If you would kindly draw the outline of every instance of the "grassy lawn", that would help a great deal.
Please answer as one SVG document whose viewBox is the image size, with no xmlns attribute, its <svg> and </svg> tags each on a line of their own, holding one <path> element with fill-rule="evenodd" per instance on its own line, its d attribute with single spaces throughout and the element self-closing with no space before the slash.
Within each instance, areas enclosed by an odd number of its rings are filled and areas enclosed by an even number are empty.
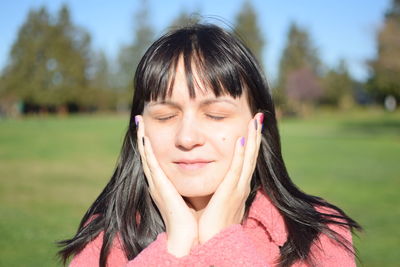
<svg viewBox="0 0 400 267">
<path fill-rule="evenodd" d="M 83 214 L 111 176 L 128 122 L 128 115 L 118 116 L 86 116 L 63 117 L 36 117 L 12 120 L 0 120 L 0 236 L 0 266 L 57 266 L 55 241 L 69 237 L 74 233 Z M 392 114 L 371 110 L 337 114 L 321 112 L 316 116 L 305 119 L 285 119 L 280 124 L 283 152 L 292 179 L 306 192 L 323 197 L 341 207 L 364 227 L 365 231 L 354 238 L 363 266 L 398 266 L 398 255 L 397 251 L 400 246 L 400 232 L 397 228 L 397 222 L 400 218 L 400 199 L 398 191 L 400 187 L 400 112 Z"/>
</svg>

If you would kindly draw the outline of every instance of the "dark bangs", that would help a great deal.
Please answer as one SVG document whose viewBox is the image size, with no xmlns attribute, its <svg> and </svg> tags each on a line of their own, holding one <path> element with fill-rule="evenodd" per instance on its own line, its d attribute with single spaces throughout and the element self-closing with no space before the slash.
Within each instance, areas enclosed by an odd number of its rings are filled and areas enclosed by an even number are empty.
<svg viewBox="0 0 400 267">
<path fill-rule="evenodd" d="M 136 72 L 134 81 L 136 100 L 139 98 L 146 101 L 164 100 L 172 95 L 172 90 L 174 83 L 177 66 L 179 61 L 183 59 L 184 69 L 190 96 L 192 98 L 196 98 L 195 88 L 205 88 L 205 90 L 211 90 L 217 97 L 223 95 L 229 95 L 235 98 L 242 95 L 245 83 L 247 85 L 245 61 L 247 63 L 245 47 L 238 40 L 222 29 L 212 25 L 201 25 L 197 24 L 176 30 L 163 36 L 154 43 L 147 51 L 139 64 Z"/>
</svg>

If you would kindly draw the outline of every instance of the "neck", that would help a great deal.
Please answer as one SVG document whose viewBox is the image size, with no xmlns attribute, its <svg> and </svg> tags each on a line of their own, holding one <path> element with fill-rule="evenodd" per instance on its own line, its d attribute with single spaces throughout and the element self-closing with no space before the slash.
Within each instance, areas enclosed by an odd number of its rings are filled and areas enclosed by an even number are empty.
<svg viewBox="0 0 400 267">
<path fill-rule="evenodd" d="M 198 216 L 200 216 L 202 212 L 203 212 L 210 200 L 212 196 L 212 193 L 211 195 L 198 197 L 184 197 L 184 199 L 187 204 L 190 208 L 194 209 Z"/>
</svg>

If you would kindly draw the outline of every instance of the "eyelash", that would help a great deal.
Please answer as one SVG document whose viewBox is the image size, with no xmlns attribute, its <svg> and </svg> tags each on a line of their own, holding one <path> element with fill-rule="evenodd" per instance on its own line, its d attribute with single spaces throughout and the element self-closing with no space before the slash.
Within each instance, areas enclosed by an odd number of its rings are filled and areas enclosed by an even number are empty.
<svg viewBox="0 0 400 267">
<path fill-rule="evenodd" d="M 176 116 L 174 115 L 170 115 L 172 116 L 164 117 L 156 118 L 157 120 L 162 121 L 166 121 Z"/>
<path fill-rule="evenodd" d="M 206 115 L 207 117 L 213 120 L 219 121 L 225 119 L 225 117 L 221 116 L 215 116 L 207 114 Z M 166 121 L 170 119 L 171 119 L 177 115 L 172 115 L 170 116 L 157 118 L 157 120 L 162 121 Z"/>
<path fill-rule="evenodd" d="M 206 115 L 206 116 L 214 120 L 219 121 L 224 119 L 226 117 L 220 116 L 215 116 L 207 114 Z"/>
</svg>

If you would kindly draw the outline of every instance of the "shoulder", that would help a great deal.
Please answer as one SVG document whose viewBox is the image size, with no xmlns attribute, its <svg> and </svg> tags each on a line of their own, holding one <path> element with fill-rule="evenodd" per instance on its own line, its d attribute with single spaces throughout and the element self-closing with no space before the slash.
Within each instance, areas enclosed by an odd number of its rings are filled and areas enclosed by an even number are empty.
<svg viewBox="0 0 400 267">
<path fill-rule="evenodd" d="M 350 248 L 348 250 L 333 238 L 332 234 L 328 232 L 319 234 L 319 235 L 314 241 L 310 249 L 310 252 L 316 263 L 320 263 L 316 266 L 355 266 L 355 262 L 352 243 L 352 235 L 350 229 L 345 225 L 339 224 L 345 222 L 343 219 L 333 217 L 339 215 L 339 212 L 331 208 L 316 206 L 315 210 L 327 216 L 332 216 L 337 223 L 333 223 L 327 224 L 328 229 L 335 233 L 339 240 Z M 276 246 L 283 246 L 287 240 L 288 234 L 283 216 L 275 206 L 269 197 L 263 191 L 258 191 L 249 211 L 249 219 L 255 219 L 262 225 L 264 230 L 269 237 L 268 239 L 272 241 Z M 260 233 L 257 233 L 257 237 L 261 237 Z M 250 230 L 254 232 L 251 228 Z"/>
<path fill-rule="evenodd" d="M 353 244 L 352 239 L 352 234 L 349 227 L 347 225 L 339 224 L 345 222 L 345 220 L 340 218 L 333 219 L 339 223 L 331 223 L 327 224 L 328 228 L 332 233 L 327 232 L 325 233 L 320 233 L 318 237 L 314 242 L 312 246 L 310 251 L 312 256 L 317 263 L 321 264 L 317 266 L 355 266 L 355 260 Z M 331 208 L 323 207 L 316 207 L 316 211 L 329 215 L 340 215 L 339 212 Z M 335 236 L 337 240 L 333 237 Z"/>
<path fill-rule="evenodd" d="M 286 242 L 287 236 L 287 232 L 283 216 L 275 206 L 270 198 L 261 190 L 261 189 L 258 190 L 249 210 L 248 218 L 250 224 L 251 220 L 256 220 L 262 227 L 268 235 L 271 240 L 279 246 L 281 246 Z"/>
<path fill-rule="evenodd" d="M 100 234 L 86 245 L 85 248 L 73 257 L 69 265 L 71 267 L 76 267 L 97 266 L 99 265 L 99 261 L 101 249 L 103 242 L 104 233 L 102 231 Z M 127 264 L 128 260 L 125 254 L 122 243 L 118 235 L 113 241 L 107 260 L 107 266 L 112 267 L 123 266 Z"/>
</svg>

